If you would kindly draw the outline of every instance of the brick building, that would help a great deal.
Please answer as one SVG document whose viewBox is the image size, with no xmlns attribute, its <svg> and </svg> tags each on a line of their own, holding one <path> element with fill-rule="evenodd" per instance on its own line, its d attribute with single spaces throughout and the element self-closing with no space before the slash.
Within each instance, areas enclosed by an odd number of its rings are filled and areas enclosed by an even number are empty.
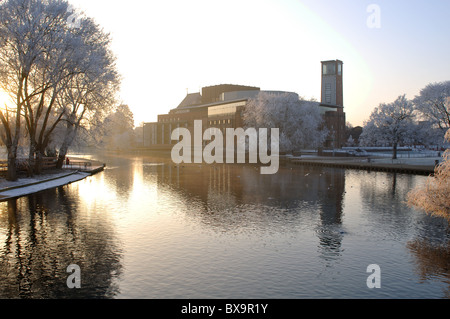
<svg viewBox="0 0 450 319">
<path fill-rule="evenodd" d="M 260 92 L 260 88 L 247 86 L 223 84 L 224 85 L 211 86 L 202 88 L 202 94 L 198 93 L 188 94 L 178 107 L 171 110 L 168 114 L 158 115 L 158 121 L 154 123 L 144 123 L 144 140 L 143 144 L 145 148 L 162 149 L 168 149 L 178 142 L 171 139 L 171 132 L 178 127 L 184 127 L 193 132 L 195 120 L 202 120 L 202 126 L 204 130 L 210 127 L 215 127 L 221 129 L 243 127 L 243 123 L 241 117 L 242 109 L 250 98 L 254 97 Z"/>
<path fill-rule="evenodd" d="M 178 106 L 167 114 L 158 115 L 158 121 L 153 123 L 144 123 L 143 134 L 143 147 L 151 149 L 170 149 L 179 141 L 171 140 L 171 134 L 174 129 L 181 127 L 187 128 L 193 133 L 195 120 L 202 120 L 203 131 L 211 127 L 220 128 L 224 133 L 226 128 L 237 128 L 244 127 L 242 116 L 242 111 L 249 99 L 257 96 L 261 91 L 259 87 L 225 84 L 201 88 L 203 92 L 188 94 Z M 328 129 L 330 133 L 323 147 L 332 148 L 339 148 L 345 144 L 345 114 L 343 110 L 343 61 L 322 61 L 322 93 L 321 102 L 318 106 L 324 118 L 324 124 Z M 286 92 L 265 91 L 271 93 L 288 93 Z"/>
</svg>

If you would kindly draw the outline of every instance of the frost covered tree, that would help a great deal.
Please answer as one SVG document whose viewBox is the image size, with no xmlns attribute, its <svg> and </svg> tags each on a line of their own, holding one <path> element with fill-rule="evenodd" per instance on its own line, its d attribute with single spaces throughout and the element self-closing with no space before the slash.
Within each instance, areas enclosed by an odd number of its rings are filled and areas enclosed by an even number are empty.
<svg viewBox="0 0 450 319">
<path fill-rule="evenodd" d="M 321 116 L 317 102 L 300 99 L 297 94 L 291 93 L 280 93 L 261 92 L 255 98 L 250 99 L 243 112 L 243 118 L 246 127 L 261 128 L 279 128 L 280 132 L 280 151 L 290 151 L 296 149 L 315 148 L 321 146 L 325 140 L 328 133 L 323 127 L 323 120 Z"/>
<path fill-rule="evenodd" d="M 119 105 L 114 112 L 110 113 L 99 126 L 95 128 L 92 132 L 97 140 L 97 145 L 101 148 L 112 150 L 117 149 L 121 150 L 125 149 L 129 149 L 135 144 L 134 129 L 134 117 L 128 105 Z"/>
<path fill-rule="evenodd" d="M 49 144 L 55 138 L 54 134 L 60 123 L 79 122 L 87 113 L 69 103 L 68 92 L 72 88 L 72 102 L 76 100 L 75 104 L 88 108 L 88 105 L 103 105 L 102 97 L 109 96 L 115 90 L 106 90 L 107 85 L 99 86 L 99 82 L 115 81 L 113 74 L 110 72 L 113 62 L 108 51 L 109 39 L 91 19 L 85 19 L 74 25 L 68 20 L 72 15 L 68 2 L 61 0 L 7 0 L 0 5 L 0 84 L 2 89 L 15 97 L 15 108 L 13 116 L 0 112 L 0 118 L 4 127 L 6 144 L 8 149 L 8 179 L 16 180 L 16 170 L 17 146 L 23 119 L 27 130 L 30 142 L 29 160 L 36 163 L 35 168 L 39 173 L 42 158 Z M 98 94 L 86 96 L 86 87 Z M 15 123 L 10 122 L 14 117 Z M 96 98 L 97 102 L 91 103 Z M 102 94 L 97 93 L 102 90 Z"/>
<path fill-rule="evenodd" d="M 0 3 L 0 87 L 14 99 L 14 107 L 9 110 L 0 110 L 0 117 L 3 127 L 8 156 L 8 165 L 7 180 L 17 180 L 17 172 L 16 165 L 18 145 L 21 135 L 22 121 L 22 114 L 26 111 L 25 106 L 39 95 L 49 89 L 49 83 L 41 82 L 34 82 L 33 77 L 45 63 L 48 52 L 49 31 L 53 28 L 53 19 L 44 13 L 43 6 L 24 0 L 10 0 Z"/>
<path fill-rule="evenodd" d="M 110 49 L 110 39 L 109 35 L 103 33 L 97 25 L 89 18 L 83 20 L 76 32 L 84 40 L 78 50 L 83 53 L 83 63 L 79 64 L 80 71 L 73 75 L 62 89 L 58 98 L 57 103 L 64 112 L 63 123 L 64 121 L 64 132 L 58 154 L 58 160 L 57 167 L 62 167 L 64 159 L 80 128 L 86 128 L 97 125 L 112 111 L 116 101 L 116 95 L 120 82 L 119 76 L 115 64 L 115 58 Z"/>
<path fill-rule="evenodd" d="M 352 135 L 350 135 L 346 143 L 346 147 L 347 146 L 351 147 L 355 145 L 355 141 Z"/>
<path fill-rule="evenodd" d="M 450 81 L 443 82 L 440 82 L 428 84 L 425 88 L 421 90 L 419 95 L 413 100 L 415 107 L 424 118 L 437 126 L 445 132 L 446 130 L 450 128 Z"/>
<path fill-rule="evenodd" d="M 412 190 L 408 195 L 408 203 L 411 207 L 415 207 L 432 215 L 443 217 L 447 219 L 450 223 L 450 149 L 447 149 L 444 154 L 442 163 L 435 169 L 435 175 L 428 178 L 424 186 Z M 446 140 L 450 143 L 450 128 L 445 135 Z"/>
<path fill-rule="evenodd" d="M 387 104 L 383 103 L 376 107 L 370 116 L 369 120 L 365 121 L 363 132 L 360 137 L 361 141 L 361 145 L 373 145 L 375 146 L 388 145 L 392 146 L 393 153 L 392 159 L 397 159 L 397 149 L 400 144 L 409 143 L 413 142 L 414 131 L 416 126 L 415 121 L 414 123 L 415 117 L 412 102 L 407 99 L 405 95 L 401 95 L 394 102 Z"/>
</svg>

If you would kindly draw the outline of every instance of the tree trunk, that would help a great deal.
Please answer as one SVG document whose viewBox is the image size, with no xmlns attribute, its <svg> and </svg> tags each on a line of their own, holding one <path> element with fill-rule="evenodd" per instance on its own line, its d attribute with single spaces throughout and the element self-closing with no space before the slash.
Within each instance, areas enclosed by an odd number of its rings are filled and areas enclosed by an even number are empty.
<svg viewBox="0 0 450 319">
<path fill-rule="evenodd" d="M 64 161 L 70 146 L 72 143 L 75 137 L 77 131 L 76 127 L 75 129 L 72 125 L 69 125 L 66 129 L 66 133 L 61 147 L 60 148 L 58 156 L 57 167 L 59 169 L 61 169 L 64 163 Z"/>
<path fill-rule="evenodd" d="M 68 142 L 67 144 L 65 140 L 59 151 L 56 168 L 58 169 L 62 169 L 68 149 Z"/>
<path fill-rule="evenodd" d="M 392 159 L 397 159 L 397 151 L 398 143 L 394 143 L 393 146 L 393 155 Z"/>
<path fill-rule="evenodd" d="M 29 154 L 29 162 L 28 164 L 30 168 L 30 173 L 32 176 L 34 172 L 33 165 L 33 164 L 35 161 L 36 146 L 35 143 L 31 142 L 30 141 Z"/>
<path fill-rule="evenodd" d="M 8 150 L 8 159 L 7 163 L 8 163 L 7 173 L 6 180 L 11 181 L 16 181 L 18 178 L 17 173 L 16 154 L 10 150 Z"/>
<path fill-rule="evenodd" d="M 43 154 L 42 150 L 38 149 L 36 151 L 35 161 L 34 170 L 35 174 L 39 175 L 42 173 L 43 161 Z"/>
</svg>

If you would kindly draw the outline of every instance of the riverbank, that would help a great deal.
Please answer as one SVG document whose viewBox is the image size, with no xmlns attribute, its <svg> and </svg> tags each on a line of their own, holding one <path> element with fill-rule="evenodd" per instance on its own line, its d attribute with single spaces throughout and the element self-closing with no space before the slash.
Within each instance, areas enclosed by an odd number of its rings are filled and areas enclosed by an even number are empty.
<svg viewBox="0 0 450 319">
<path fill-rule="evenodd" d="M 416 158 L 402 158 L 394 160 L 389 158 L 344 158 L 334 157 L 312 156 L 303 156 L 299 157 L 291 156 L 286 156 L 283 160 L 293 165 L 316 166 L 328 167 L 374 171 L 392 172 L 397 173 L 424 175 L 430 175 L 434 174 L 436 163 L 442 162 L 442 157 Z"/>
<path fill-rule="evenodd" d="M 43 174 L 30 177 L 22 176 L 16 181 L 8 181 L 4 179 L 0 179 L 0 202 L 28 195 L 42 191 L 70 184 L 81 180 L 89 176 L 96 174 L 104 169 L 105 165 L 97 161 L 88 160 L 79 158 L 73 158 L 74 160 L 68 165 L 61 169 L 56 169 L 48 170 Z"/>
</svg>

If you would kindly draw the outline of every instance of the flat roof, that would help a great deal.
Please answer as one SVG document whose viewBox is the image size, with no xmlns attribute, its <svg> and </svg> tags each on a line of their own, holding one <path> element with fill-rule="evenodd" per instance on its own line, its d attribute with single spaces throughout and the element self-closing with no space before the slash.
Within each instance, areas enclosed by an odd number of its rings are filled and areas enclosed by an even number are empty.
<svg viewBox="0 0 450 319">
<path fill-rule="evenodd" d="M 343 61 L 336 59 L 338 60 L 331 60 L 321 61 L 322 65 L 324 63 L 339 62 L 343 64 Z"/>
<path fill-rule="evenodd" d="M 193 109 L 202 108 L 206 108 L 208 107 L 221 105 L 225 104 L 229 104 L 239 102 L 246 101 L 250 98 L 242 98 L 244 99 L 239 99 L 223 101 L 216 102 L 207 104 L 203 104 L 194 106 L 185 107 L 181 108 L 177 108 L 170 110 L 170 112 L 174 111 L 175 113 L 178 109 L 178 111 Z M 169 115 L 167 114 L 161 114 L 164 115 Z"/>
</svg>

